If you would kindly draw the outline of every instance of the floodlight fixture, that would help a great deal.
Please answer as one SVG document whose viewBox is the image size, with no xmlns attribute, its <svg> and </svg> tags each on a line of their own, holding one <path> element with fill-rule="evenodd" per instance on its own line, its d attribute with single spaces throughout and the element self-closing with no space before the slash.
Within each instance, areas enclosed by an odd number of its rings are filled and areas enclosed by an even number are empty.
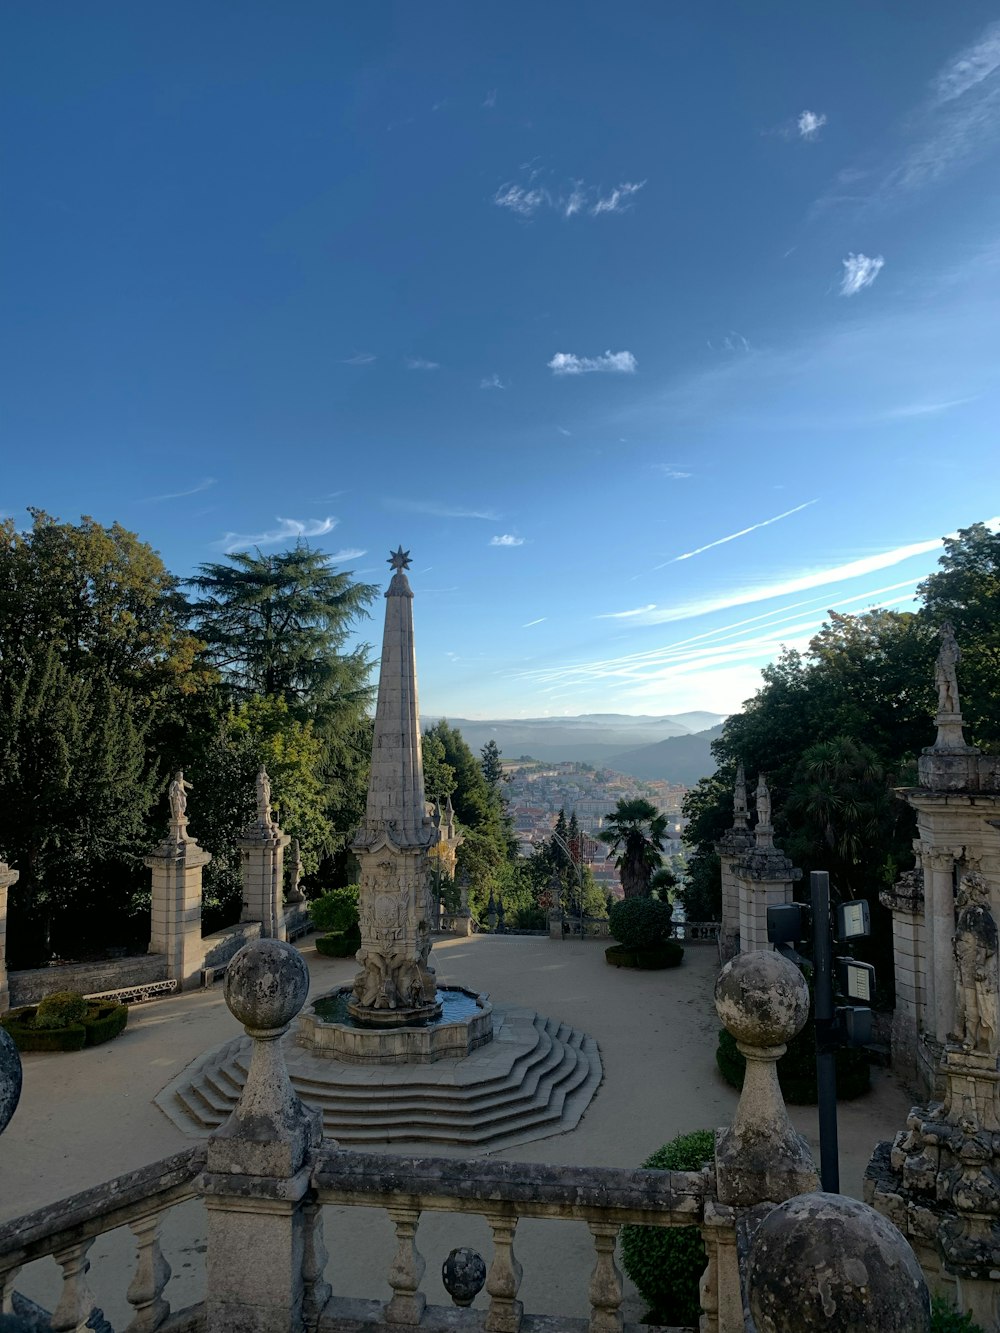
<svg viewBox="0 0 1000 1333">
<path fill-rule="evenodd" d="M 864 899 L 854 899 L 838 904 L 836 908 L 836 939 L 840 942 L 871 935 L 869 903 Z"/>
</svg>

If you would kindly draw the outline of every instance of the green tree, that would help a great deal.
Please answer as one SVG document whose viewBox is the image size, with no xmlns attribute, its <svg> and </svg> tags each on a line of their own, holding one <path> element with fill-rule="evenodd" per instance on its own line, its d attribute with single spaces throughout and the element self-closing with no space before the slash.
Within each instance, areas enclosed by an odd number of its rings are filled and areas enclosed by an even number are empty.
<svg viewBox="0 0 1000 1333">
<path fill-rule="evenodd" d="M 490 739 L 481 751 L 481 765 L 485 780 L 495 789 L 503 780 L 503 772 L 501 754 L 495 740 Z"/>
<path fill-rule="evenodd" d="M 642 798 L 620 798 L 599 837 L 617 853 L 616 860 L 625 897 L 644 896 L 649 893 L 651 877 L 662 861 L 663 841 L 667 832 L 667 819 L 648 801 Z"/>
<path fill-rule="evenodd" d="M 141 859 L 150 840 L 146 822 L 158 785 L 157 762 L 150 740 L 158 720 L 204 677 L 195 668 L 198 644 L 184 628 L 184 604 L 171 577 L 154 551 L 118 524 L 106 528 L 85 517 L 77 524 L 63 523 L 34 510 L 31 531 L 21 532 L 10 519 L 0 525 L 0 855 L 18 868 L 21 877 L 11 896 L 10 960 L 21 967 L 47 957 L 49 940 L 58 950 L 118 941 L 143 887 Z"/>
<path fill-rule="evenodd" d="M 924 602 L 919 616 L 932 636 L 943 621 L 951 620 L 962 654 L 958 672 L 961 709 L 969 742 L 993 751 L 1000 747 L 1000 617 L 1000 531 L 993 531 L 980 522 L 945 539 L 939 570 L 929 576 L 917 589 Z"/>
<path fill-rule="evenodd" d="M 365 615 L 378 590 L 375 585 L 352 582 L 349 572 L 335 570 L 330 557 L 300 542 L 294 548 L 271 555 L 236 551 L 228 556 L 228 564 L 208 563 L 190 583 L 202 597 L 192 605 L 194 621 L 212 662 L 239 696 L 279 696 L 312 717 L 336 699 L 366 706 L 369 701 L 367 645 L 343 652 L 352 628 Z"/>
</svg>

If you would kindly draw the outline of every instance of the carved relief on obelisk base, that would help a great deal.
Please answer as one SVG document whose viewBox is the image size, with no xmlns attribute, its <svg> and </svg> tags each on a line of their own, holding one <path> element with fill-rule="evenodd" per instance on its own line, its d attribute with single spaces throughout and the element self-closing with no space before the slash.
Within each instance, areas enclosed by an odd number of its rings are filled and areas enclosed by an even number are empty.
<svg viewBox="0 0 1000 1333">
<path fill-rule="evenodd" d="M 369 786 L 365 816 L 351 846 L 361 864 L 359 916 L 362 944 L 356 956 L 361 969 L 356 976 L 349 1011 L 359 1021 L 384 1027 L 424 1021 L 440 1013 L 434 973 L 429 964 L 433 907 L 428 852 L 436 833 L 425 806 L 412 615 L 413 594 L 404 571 L 410 566 L 409 554 L 400 548 L 388 559 L 394 573 L 386 593 L 386 611 Z"/>
</svg>

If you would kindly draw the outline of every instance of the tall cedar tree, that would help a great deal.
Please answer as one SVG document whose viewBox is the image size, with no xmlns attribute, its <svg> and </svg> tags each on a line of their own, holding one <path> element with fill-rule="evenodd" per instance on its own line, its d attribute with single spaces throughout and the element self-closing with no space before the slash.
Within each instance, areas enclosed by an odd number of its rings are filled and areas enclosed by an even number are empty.
<svg viewBox="0 0 1000 1333">
<path fill-rule="evenodd" d="M 353 582 L 350 571 L 335 570 L 329 557 L 301 541 L 294 548 L 274 554 L 237 552 L 228 556 L 229 563 L 206 563 L 191 583 L 200 596 L 193 606 L 193 620 L 211 662 L 218 668 L 237 705 L 255 697 L 285 701 L 291 723 L 310 723 L 318 745 L 314 772 L 326 794 L 324 817 L 333 832 L 333 846 L 344 848 L 363 811 L 371 746 L 371 724 L 367 711 L 372 699 L 368 644 L 344 650 L 351 633 L 379 592 L 375 585 Z"/>
</svg>

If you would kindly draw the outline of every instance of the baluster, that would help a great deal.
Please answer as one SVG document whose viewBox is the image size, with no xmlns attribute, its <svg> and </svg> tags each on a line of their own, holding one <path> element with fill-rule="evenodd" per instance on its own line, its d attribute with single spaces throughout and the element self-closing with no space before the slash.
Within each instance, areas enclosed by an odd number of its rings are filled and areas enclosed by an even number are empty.
<svg viewBox="0 0 1000 1333">
<path fill-rule="evenodd" d="M 170 1311 L 169 1304 L 162 1294 L 171 1275 L 171 1269 L 161 1250 L 159 1232 L 162 1214 L 154 1214 L 131 1221 L 130 1226 L 137 1243 L 137 1259 L 135 1271 L 127 1292 L 127 1298 L 134 1312 L 134 1316 L 125 1333 L 152 1333 L 165 1321 Z"/>
<path fill-rule="evenodd" d="M 0 1313 L 10 1313 L 12 1308 L 12 1294 L 17 1276 L 21 1270 L 21 1265 L 17 1265 L 3 1271 L 0 1275 Z"/>
<path fill-rule="evenodd" d="M 331 1295 L 331 1285 L 323 1278 L 329 1255 L 325 1244 L 322 1214 L 322 1205 L 314 1201 L 304 1206 L 304 1247 L 302 1271 L 304 1288 L 303 1309 L 303 1321 L 307 1329 L 314 1329 Z"/>
<path fill-rule="evenodd" d="M 486 1289 L 491 1299 L 485 1322 L 486 1333 L 519 1333 L 523 1310 L 523 1304 L 516 1299 L 522 1276 L 522 1269 L 513 1252 L 513 1244 L 518 1218 L 501 1214 L 487 1214 L 487 1219 L 492 1231 L 494 1254 L 486 1279 Z"/>
<path fill-rule="evenodd" d="M 622 1275 L 615 1262 L 615 1250 L 619 1229 L 618 1225 L 599 1223 L 588 1223 L 593 1238 L 596 1252 L 595 1264 L 589 1286 L 589 1294 L 591 1306 L 590 1333 L 621 1333 L 623 1326 L 623 1317 L 620 1308 L 623 1296 Z"/>
<path fill-rule="evenodd" d="M 425 1307 L 425 1295 L 418 1289 L 425 1270 L 425 1262 L 416 1247 L 415 1236 L 421 1210 L 411 1207 L 393 1207 L 386 1210 L 396 1227 L 397 1250 L 389 1271 L 388 1279 L 394 1293 L 386 1309 L 385 1316 L 388 1323 L 417 1325 Z"/>
<path fill-rule="evenodd" d="M 85 1326 L 93 1306 L 92 1298 L 86 1278 L 90 1265 L 87 1256 L 94 1241 L 91 1237 L 54 1252 L 54 1258 L 63 1270 L 63 1282 L 59 1303 L 52 1317 L 51 1326 L 53 1333 L 85 1333 Z"/>
</svg>

